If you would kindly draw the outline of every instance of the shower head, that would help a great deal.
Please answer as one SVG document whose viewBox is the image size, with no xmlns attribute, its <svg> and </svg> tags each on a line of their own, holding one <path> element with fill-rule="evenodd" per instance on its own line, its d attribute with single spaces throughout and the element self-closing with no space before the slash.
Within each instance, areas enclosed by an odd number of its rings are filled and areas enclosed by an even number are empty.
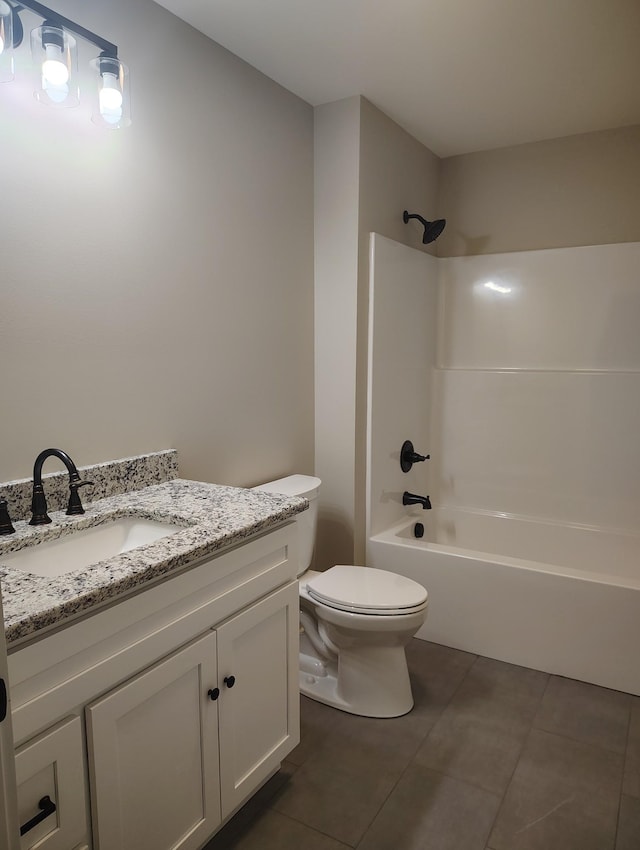
<svg viewBox="0 0 640 850">
<path fill-rule="evenodd" d="M 412 218 L 418 219 L 424 227 L 424 232 L 422 240 L 423 244 L 428 244 L 434 241 L 442 232 L 446 224 L 446 219 L 438 219 L 433 221 L 429 221 L 417 214 L 410 214 L 405 210 L 403 213 L 403 220 L 405 224 Z"/>
</svg>

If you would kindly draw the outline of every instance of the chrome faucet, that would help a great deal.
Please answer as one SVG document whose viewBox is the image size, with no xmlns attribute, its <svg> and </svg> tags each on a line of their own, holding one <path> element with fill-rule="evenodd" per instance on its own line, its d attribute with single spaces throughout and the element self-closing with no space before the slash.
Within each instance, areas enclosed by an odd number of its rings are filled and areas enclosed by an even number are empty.
<svg viewBox="0 0 640 850">
<path fill-rule="evenodd" d="M 66 515 L 76 515 L 85 513 L 78 494 L 78 488 L 94 482 L 82 480 L 73 461 L 64 451 L 54 448 L 44 449 L 37 457 L 34 466 L 32 504 L 32 517 L 28 524 L 35 525 L 46 524 L 52 521 L 47 512 L 47 506 L 42 481 L 42 469 L 44 461 L 51 456 L 59 458 L 65 465 L 69 473 L 69 481 L 70 495 Z"/>
<path fill-rule="evenodd" d="M 403 505 L 407 505 L 420 504 L 423 509 L 427 510 L 432 508 L 429 496 L 421 496 L 404 491 L 402 501 Z"/>
</svg>

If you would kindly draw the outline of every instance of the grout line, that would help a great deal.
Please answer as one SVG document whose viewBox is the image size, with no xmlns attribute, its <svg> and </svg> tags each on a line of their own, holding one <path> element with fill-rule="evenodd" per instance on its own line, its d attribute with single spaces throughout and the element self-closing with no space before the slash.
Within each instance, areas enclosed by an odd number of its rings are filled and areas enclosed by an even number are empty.
<svg viewBox="0 0 640 850">
<path fill-rule="evenodd" d="M 291 822 L 299 824 L 308 829 L 331 840 L 341 847 L 348 848 L 348 850 L 353 850 L 357 845 L 348 844 L 332 835 L 308 824 L 308 823 L 290 815 L 282 812 L 276 809 L 272 809 L 271 811 L 276 814 L 291 821 Z"/>
<path fill-rule="evenodd" d="M 620 791 L 618 801 L 616 823 L 614 837 L 614 847 L 617 847 L 618 834 L 620 822 L 620 815 L 621 811 L 624 785 L 629 754 L 632 718 L 633 714 L 633 700 L 631 700 L 629 706 L 629 713 L 628 717 L 626 743 L 624 756 L 623 767 L 620 784 Z"/>
<path fill-rule="evenodd" d="M 629 697 L 629 709 L 627 721 L 627 731 L 625 747 L 623 752 L 612 748 L 603 744 L 578 738 L 564 732 L 549 729 L 535 724 L 540 710 L 539 706 L 532 723 L 532 728 L 550 735 L 553 735 L 581 745 L 608 753 L 623 758 L 623 775 L 627 757 L 631 718 L 633 695 L 624 692 L 606 688 L 598 685 L 592 685 L 591 687 L 598 688 Z M 554 674 L 548 674 L 549 678 L 540 705 L 551 683 L 552 679 L 564 679 L 571 681 L 589 685 L 591 683 L 584 683 L 579 680 Z"/>
<path fill-rule="evenodd" d="M 487 835 L 487 842 L 489 841 L 504 804 L 505 799 L 514 777 L 516 771 L 518 767 L 524 750 L 528 742 L 534 728 L 533 724 L 545 695 L 551 679 L 551 674 L 547 674 L 547 679 L 544 690 L 539 698 L 537 709 L 529 725 L 528 731 L 522 742 L 512 771 L 501 795 L 490 791 L 483 787 L 472 782 L 454 777 L 439 771 L 435 771 L 449 778 L 453 778 L 470 786 L 491 794 L 496 797 L 499 801 L 495 816 L 492 822 Z M 476 666 L 480 659 L 485 658 L 485 656 L 477 655 L 476 658 L 469 668 L 447 705 L 448 707 L 472 669 Z M 488 844 L 486 850 L 491 850 Z"/>
<path fill-rule="evenodd" d="M 475 658 L 454 690 L 448 701 L 429 730 L 420 740 L 417 744 L 413 754 L 400 774 L 369 824 L 365 830 L 360 840 L 356 846 L 356 850 L 362 843 L 365 839 L 369 831 L 385 805 L 407 771 L 413 764 L 418 751 L 430 735 L 438 721 L 452 700 L 480 656 L 474 654 Z M 463 652 L 461 649 L 456 651 Z M 465 653 L 469 655 L 474 653 Z"/>
<path fill-rule="evenodd" d="M 555 674 L 547 673 L 547 681 L 544 690 L 542 694 L 535 714 L 532 720 L 532 728 L 538 728 L 534 726 L 536 719 L 537 718 L 543 701 L 550 687 L 551 681 Z"/>
<path fill-rule="evenodd" d="M 553 678 L 559 678 L 553 674 L 546 673 L 547 678 L 521 744 L 510 775 L 501 794 L 489 790 L 468 780 L 452 776 L 446 772 L 429 767 L 422 768 L 435 774 L 483 791 L 498 801 L 496 813 L 488 830 L 485 848 L 490 850 L 490 840 L 497 823 L 525 750 L 529 746 L 533 731 L 538 731 L 574 742 L 578 744 L 611 753 L 619 757 L 620 753 L 601 746 L 573 738 L 543 729 L 535 725 L 543 702 L 549 691 Z M 426 733 L 418 737 L 412 755 L 391 786 L 355 845 L 347 844 L 330 834 L 311 826 L 306 822 L 273 809 L 276 812 L 336 842 L 340 847 L 357 848 L 362 847 L 385 806 L 410 767 L 414 766 L 417 753 L 429 738 L 438 722 L 449 708 L 469 676 L 484 656 L 459 650 L 473 659 L 446 701 L 438 713 L 434 715 L 434 719 Z M 619 784 L 617 819 L 614 834 L 617 840 L 625 768 L 628 756 L 634 703 L 630 700 L 627 718 L 626 737 L 626 747 L 623 760 L 623 768 Z"/>
<path fill-rule="evenodd" d="M 413 754 L 400 774 L 364 832 L 360 840 L 356 846 L 356 850 L 361 845 L 384 806 L 408 770 L 414 763 L 418 751 L 428 739 L 443 713 L 444 713 L 459 690 L 480 656 L 474 654 L 475 658 L 456 687 L 453 691 L 448 701 L 444 706 L 429 730 L 420 740 L 417 744 Z M 439 771 L 428 768 L 424 769 L 443 776 L 447 778 L 453 778 Z M 473 787 L 479 787 L 467 782 L 467 784 Z M 485 789 L 479 789 L 489 793 Z"/>
<path fill-rule="evenodd" d="M 600 744 L 573 737 L 570 735 L 536 726 L 532 726 L 532 730 L 538 731 L 550 736 L 568 741 L 579 745 L 597 752 L 606 753 L 621 759 L 625 762 L 625 754 L 607 747 Z"/>
<path fill-rule="evenodd" d="M 380 805 L 378 809 L 364 830 L 360 838 L 355 846 L 356 850 L 360 846 L 367 836 L 370 830 L 399 783 L 411 762 L 411 759 L 406 767 L 401 772 L 397 779 Z"/>
<path fill-rule="evenodd" d="M 506 797 L 513 781 L 513 779 L 520 763 L 522 756 L 531 736 L 533 729 L 533 719 L 532 721 L 527 734 L 523 740 L 519 753 L 510 776 L 507 782 L 498 807 L 488 835 L 488 842 L 490 839 L 493 831 L 495 827 L 505 802 Z"/>
</svg>

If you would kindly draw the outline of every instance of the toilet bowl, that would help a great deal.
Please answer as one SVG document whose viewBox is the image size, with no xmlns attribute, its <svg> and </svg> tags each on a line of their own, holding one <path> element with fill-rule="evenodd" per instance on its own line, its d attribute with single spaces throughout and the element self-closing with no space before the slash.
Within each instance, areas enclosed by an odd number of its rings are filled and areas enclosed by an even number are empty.
<svg viewBox="0 0 640 850">
<path fill-rule="evenodd" d="M 386 571 L 364 567 L 338 565 L 323 573 L 306 572 L 300 579 L 301 618 L 304 634 L 301 639 L 300 690 L 307 695 L 348 712 L 373 717 L 394 717 L 407 713 L 414 706 L 404 647 L 426 620 L 427 592 L 416 582 Z"/>
<path fill-rule="evenodd" d="M 293 475 L 253 488 L 262 491 L 303 496 L 309 500 L 310 508 L 297 516 L 300 556 L 298 572 L 300 599 L 300 691 L 308 697 L 350 713 L 373 717 L 396 717 L 407 713 L 414 706 L 404 648 L 427 618 L 428 592 L 415 581 L 388 571 L 353 565 L 337 565 L 324 572 L 310 571 L 317 521 L 317 502 L 320 480 L 312 476 Z"/>
</svg>

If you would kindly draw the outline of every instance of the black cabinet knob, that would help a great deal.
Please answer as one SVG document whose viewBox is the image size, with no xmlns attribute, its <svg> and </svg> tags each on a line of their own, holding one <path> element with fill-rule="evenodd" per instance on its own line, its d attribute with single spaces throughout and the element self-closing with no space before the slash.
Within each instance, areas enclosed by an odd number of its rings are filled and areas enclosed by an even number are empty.
<svg viewBox="0 0 640 850">
<path fill-rule="evenodd" d="M 224 678 L 224 683 L 227 687 L 228 688 L 232 688 L 234 685 L 236 680 L 234 676 L 229 676 Z"/>
<path fill-rule="evenodd" d="M 211 700 L 214 701 L 218 699 L 220 692 L 219 688 L 215 687 L 216 688 L 209 689 L 207 693 Z"/>
</svg>

